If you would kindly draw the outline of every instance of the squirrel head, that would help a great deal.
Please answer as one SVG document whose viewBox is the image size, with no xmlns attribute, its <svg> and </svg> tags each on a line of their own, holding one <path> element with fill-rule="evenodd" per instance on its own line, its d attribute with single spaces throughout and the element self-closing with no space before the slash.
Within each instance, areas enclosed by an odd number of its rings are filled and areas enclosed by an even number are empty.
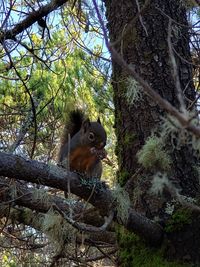
<svg viewBox="0 0 200 267">
<path fill-rule="evenodd" d="M 82 141 L 83 143 L 100 150 L 101 149 L 103 149 L 106 144 L 107 136 L 104 128 L 101 124 L 101 122 L 99 118 L 98 119 L 96 122 L 92 122 L 88 119 L 84 120 L 81 127 L 80 131 L 82 132 L 81 137 L 82 135 Z"/>
</svg>

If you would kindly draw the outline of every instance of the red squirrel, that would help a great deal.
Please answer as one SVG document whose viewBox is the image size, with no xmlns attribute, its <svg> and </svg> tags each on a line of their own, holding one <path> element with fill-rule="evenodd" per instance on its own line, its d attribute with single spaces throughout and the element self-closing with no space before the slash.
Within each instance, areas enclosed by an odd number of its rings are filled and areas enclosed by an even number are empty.
<svg viewBox="0 0 200 267">
<path fill-rule="evenodd" d="M 102 174 L 102 165 L 101 160 L 107 156 L 105 148 L 107 137 L 105 130 L 101 123 L 99 118 L 97 121 L 91 121 L 85 117 L 84 113 L 80 110 L 75 110 L 70 112 L 69 119 L 66 124 L 64 129 L 59 155 L 58 157 L 59 165 L 71 171 L 75 171 L 84 175 L 85 178 L 96 178 L 100 179 Z"/>
</svg>

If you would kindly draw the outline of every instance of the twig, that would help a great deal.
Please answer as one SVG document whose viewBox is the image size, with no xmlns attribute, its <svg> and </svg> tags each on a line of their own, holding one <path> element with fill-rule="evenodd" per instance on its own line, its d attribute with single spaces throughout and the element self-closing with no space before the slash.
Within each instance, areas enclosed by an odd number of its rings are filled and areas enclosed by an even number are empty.
<svg viewBox="0 0 200 267">
<path fill-rule="evenodd" d="M 16 138 L 15 142 L 10 146 L 9 151 L 11 153 L 13 153 L 20 144 L 24 138 L 31 125 L 33 121 L 33 113 L 31 109 L 31 112 L 29 112 L 26 119 L 22 125 L 20 129 L 19 133 Z"/>
<path fill-rule="evenodd" d="M 84 207 L 83 214 L 84 212 L 85 211 L 88 204 L 92 196 L 93 196 L 96 185 L 94 184 L 91 192 L 89 197 L 88 198 Z"/>
<path fill-rule="evenodd" d="M 31 12 L 24 20 L 17 24 L 11 29 L 6 31 L 2 31 L 0 34 L 0 43 L 1 43 L 8 39 L 12 39 L 17 35 L 22 32 L 26 29 L 31 26 L 41 18 L 48 15 L 50 13 L 55 10 L 59 7 L 66 3 L 69 0 L 52 0 L 51 2 L 41 7 L 36 11 Z"/>
<path fill-rule="evenodd" d="M 101 227 L 97 227 L 90 225 L 88 225 L 84 223 L 77 222 L 65 214 L 58 206 L 54 204 L 52 207 L 59 212 L 59 213 L 67 222 L 80 231 L 87 232 L 101 232 L 105 231 L 112 221 L 114 217 L 114 213 L 113 210 L 107 218 L 106 218 L 104 223 Z"/>
<path fill-rule="evenodd" d="M 102 251 L 104 250 L 96 244 L 94 244 L 96 243 L 92 241 L 92 240 L 89 241 L 103 254 L 104 258 L 109 258 L 112 262 L 113 264 L 117 264 L 116 263 L 112 258 L 110 255 L 111 254 L 113 254 L 117 252 L 117 250 L 116 248 L 113 252 L 112 250 L 112 253 Z"/>
<path fill-rule="evenodd" d="M 45 61 L 34 53 L 34 49 L 31 48 L 27 45 L 16 38 L 12 39 L 19 44 L 32 54 L 33 56 L 34 57 L 44 64 L 49 70 L 55 74 L 57 74 L 56 72 L 51 69 Z"/>
<path fill-rule="evenodd" d="M 138 14 L 140 22 L 145 32 L 147 37 L 148 37 L 148 33 L 146 28 L 144 24 L 142 19 L 140 6 L 138 0 L 134 0 L 136 1 L 137 8 L 138 10 Z"/>
<path fill-rule="evenodd" d="M 175 85 L 177 93 L 177 97 L 179 101 L 180 105 L 180 110 L 183 114 L 187 115 L 187 111 L 185 105 L 183 97 L 183 92 L 182 92 L 179 78 L 179 74 L 178 73 L 176 61 L 174 56 L 172 44 L 171 40 L 172 30 L 172 21 L 173 20 L 169 19 L 168 28 L 168 33 L 167 40 L 169 51 L 169 55 L 172 67 L 172 71 L 171 72 L 175 82 Z"/>
<path fill-rule="evenodd" d="M 20 79 L 22 83 L 25 88 L 25 89 L 28 94 L 29 95 L 32 108 L 33 117 L 34 127 L 34 137 L 33 144 L 31 152 L 30 158 L 33 158 L 34 153 L 36 145 L 37 137 L 37 129 L 36 108 L 35 102 L 26 84 L 22 78 L 20 74 L 14 65 L 13 67 L 17 75 Z"/>
</svg>

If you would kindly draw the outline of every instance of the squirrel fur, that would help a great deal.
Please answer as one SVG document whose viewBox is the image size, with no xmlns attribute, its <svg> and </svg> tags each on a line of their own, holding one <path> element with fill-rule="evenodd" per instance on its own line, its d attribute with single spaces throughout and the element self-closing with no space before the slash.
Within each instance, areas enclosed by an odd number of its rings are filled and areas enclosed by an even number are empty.
<svg viewBox="0 0 200 267">
<path fill-rule="evenodd" d="M 71 171 L 75 171 L 85 175 L 88 178 L 100 178 L 102 173 L 102 165 L 101 160 L 106 157 L 106 152 L 104 148 L 106 144 L 107 136 L 104 128 L 101 124 L 100 120 L 94 121 L 91 122 L 88 118 L 86 118 L 82 110 L 78 109 L 70 112 L 69 117 L 64 129 L 63 136 L 61 140 L 61 145 L 59 154 L 58 159 L 59 165 Z"/>
</svg>

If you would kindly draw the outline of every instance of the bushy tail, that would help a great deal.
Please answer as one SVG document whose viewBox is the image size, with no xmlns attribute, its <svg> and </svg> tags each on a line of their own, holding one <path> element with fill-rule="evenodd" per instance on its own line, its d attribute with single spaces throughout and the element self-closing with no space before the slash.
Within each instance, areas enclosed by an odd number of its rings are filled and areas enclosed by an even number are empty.
<svg viewBox="0 0 200 267">
<path fill-rule="evenodd" d="M 85 120 L 85 116 L 82 110 L 76 109 L 78 110 L 75 110 L 71 111 L 69 115 L 69 119 L 65 126 L 64 132 L 66 128 L 66 132 L 67 130 L 69 134 L 70 132 L 70 136 L 73 137 L 80 129 L 84 120 Z"/>
<path fill-rule="evenodd" d="M 63 135 L 62 135 L 60 148 L 58 156 L 58 162 L 61 162 L 63 153 L 66 146 L 66 144 L 68 144 L 69 139 L 69 135 L 71 139 L 80 129 L 84 120 L 85 120 L 85 116 L 82 110 L 78 109 L 71 111 L 70 112 L 67 118 L 63 132 Z"/>
</svg>

